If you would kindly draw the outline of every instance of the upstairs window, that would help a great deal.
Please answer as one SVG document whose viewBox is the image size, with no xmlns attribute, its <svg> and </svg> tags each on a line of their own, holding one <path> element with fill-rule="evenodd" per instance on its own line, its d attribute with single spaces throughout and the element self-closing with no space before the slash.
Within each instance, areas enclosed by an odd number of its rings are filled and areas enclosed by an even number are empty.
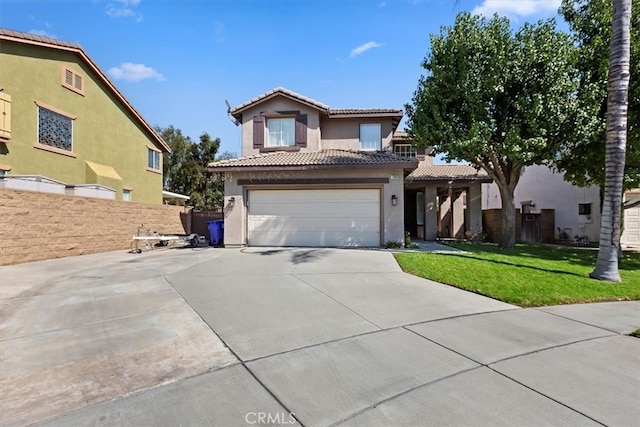
<svg viewBox="0 0 640 427">
<path fill-rule="evenodd" d="M 42 105 L 38 105 L 38 143 L 47 146 L 60 150 L 68 152 L 73 152 L 73 122 L 75 118 L 59 111 L 55 111 Z"/>
<path fill-rule="evenodd" d="M 374 124 L 360 124 L 360 146 L 361 150 L 372 150 L 381 151 L 381 125 L 378 123 Z"/>
<path fill-rule="evenodd" d="M 416 157 L 417 153 L 417 152 L 414 147 L 410 144 L 398 144 L 394 145 L 394 154 L 398 156 L 405 157 Z"/>
<path fill-rule="evenodd" d="M 307 114 L 303 114 L 299 111 L 279 111 L 269 112 L 269 111 L 253 117 L 253 148 L 265 151 L 289 150 L 293 151 L 307 146 Z"/>
<path fill-rule="evenodd" d="M 160 169 L 160 152 L 151 148 L 148 147 L 148 163 L 147 165 L 148 169 L 151 169 L 155 171 L 159 171 Z"/>
<path fill-rule="evenodd" d="M 295 118 L 269 118 L 267 121 L 268 138 L 266 147 L 293 146 L 295 145 Z"/>
<path fill-rule="evenodd" d="M 69 68 L 63 66 L 62 71 L 62 86 L 75 92 L 79 94 L 84 95 L 84 83 L 85 81 L 84 76 Z"/>
</svg>

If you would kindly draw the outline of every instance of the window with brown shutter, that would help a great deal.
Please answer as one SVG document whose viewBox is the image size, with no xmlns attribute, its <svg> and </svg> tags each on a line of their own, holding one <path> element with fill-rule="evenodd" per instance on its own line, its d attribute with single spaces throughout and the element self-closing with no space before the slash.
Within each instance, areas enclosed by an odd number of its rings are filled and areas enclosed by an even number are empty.
<svg viewBox="0 0 640 427">
<path fill-rule="evenodd" d="M 253 147 L 258 149 L 264 147 L 264 133 L 265 135 L 264 116 L 253 116 Z"/>
<path fill-rule="evenodd" d="M 5 142 L 11 139 L 11 96 L 3 92 L 0 92 L 0 141 Z"/>
<path fill-rule="evenodd" d="M 298 113 L 296 116 L 295 133 L 295 142 L 296 146 L 301 147 L 307 147 L 307 115 Z"/>
</svg>

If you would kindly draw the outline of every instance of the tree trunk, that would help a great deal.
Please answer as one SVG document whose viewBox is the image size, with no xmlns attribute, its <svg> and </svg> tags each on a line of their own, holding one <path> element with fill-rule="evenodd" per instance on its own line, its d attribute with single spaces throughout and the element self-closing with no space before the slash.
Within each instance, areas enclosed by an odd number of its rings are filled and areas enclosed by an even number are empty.
<svg viewBox="0 0 640 427">
<path fill-rule="evenodd" d="M 515 247 L 515 218 L 514 191 L 515 185 L 498 185 L 500 191 L 502 208 L 501 231 L 501 235 L 499 243 L 499 248 L 506 250 L 513 250 Z"/>
<path fill-rule="evenodd" d="M 618 267 L 618 253 L 620 246 L 621 209 L 626 148 L 628 93 L 630 73 L 630 24 L 632 0 L 613 0 L 612 34 L 610 48 L 610 58 L 608 88 L 606 140 L 605 175 L 605 191 L 603 203 L 598 257 L 595 269 L 589 276 L 596 279 L 620 282 Z"/>
</svg>

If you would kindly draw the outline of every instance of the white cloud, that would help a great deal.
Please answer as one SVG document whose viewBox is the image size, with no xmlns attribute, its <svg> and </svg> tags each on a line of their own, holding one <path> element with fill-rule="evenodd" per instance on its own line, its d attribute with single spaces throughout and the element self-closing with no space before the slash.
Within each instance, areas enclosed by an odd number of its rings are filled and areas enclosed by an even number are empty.
<svg viewBox="0 0 640 427">
<path fill-rule="evenodd" d="M 121 80 L 129 82 L 138 82 L 147 79 L 155 79 L 156 81 L 160 81 L 164 80 L 164 76 L 154 69 L 143 64 L 136 64 L 127 62 L 122 64 L 118 67 L 113 67 L 108 70 L 108 74 L 113 78 L 117 80 Z"/>
<path fill-rule="evenodd" d="M 473 9 L 472 14 L 483 15 L 489 17 L 496 13 L 503 16 L 519 17 L 530 16 L 552 16 L 556 14 L 561 4 L 561 0 L 484 0 L 482 4 Z"/>
<path fill-rule="evenodd" d="M 52 38 L 56 38 L 58 37 L 54 34 L 48 33 L 47 31 L 43 30 L 37 30 L 33 29 L 35 30 L 29 30 L 29 32 L 27 33 L 43 37 Z"/>
<path fill-rule="evenodd" d="M 142 21 L 142 15 L 134 9 L 141 3 L 141 0 L 111 0 L 106 6 L 106 11 L 107 15 L 113 18 L 120 18 L 135 17 L 137 22 Z"/>
<path fill-rule="evenodd" d="M 383 45 L 374 41 L 370 41 L 370 42 L 365 43 L 353 49 L 350 54 L 350 57 L 353 58 L 371 49 L 383 46 Z"/>
</svg>

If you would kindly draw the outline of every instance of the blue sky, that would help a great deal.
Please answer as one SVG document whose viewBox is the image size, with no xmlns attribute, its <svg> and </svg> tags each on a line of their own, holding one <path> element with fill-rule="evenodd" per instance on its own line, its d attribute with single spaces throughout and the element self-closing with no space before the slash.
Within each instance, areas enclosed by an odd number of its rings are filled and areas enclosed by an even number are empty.
<svg viewBox="0 0 640 427">
<path fill-rule="evenodd" d="M 282 86 L 336 108 L 401 108 L 410 101 L 422 71 L 420 63 L 428 52 L 430 34 L 453 24 L 456 14 L 462 11 L 491 15 L 495 12 L 510 17 L 514 25 L 555 16 L 561 0 L 359 0 L 0 0 L 0 27 L 47 36 L 80 44 L 150 124 L 165 127 L 172 125 L 196 141 L 203 131 L 222 140 L 221 151 L 240 153 L 240 128 L 233 125 L 226 115 L 225 99 L 237 105 L 273 88 Z"/>
</svg>

